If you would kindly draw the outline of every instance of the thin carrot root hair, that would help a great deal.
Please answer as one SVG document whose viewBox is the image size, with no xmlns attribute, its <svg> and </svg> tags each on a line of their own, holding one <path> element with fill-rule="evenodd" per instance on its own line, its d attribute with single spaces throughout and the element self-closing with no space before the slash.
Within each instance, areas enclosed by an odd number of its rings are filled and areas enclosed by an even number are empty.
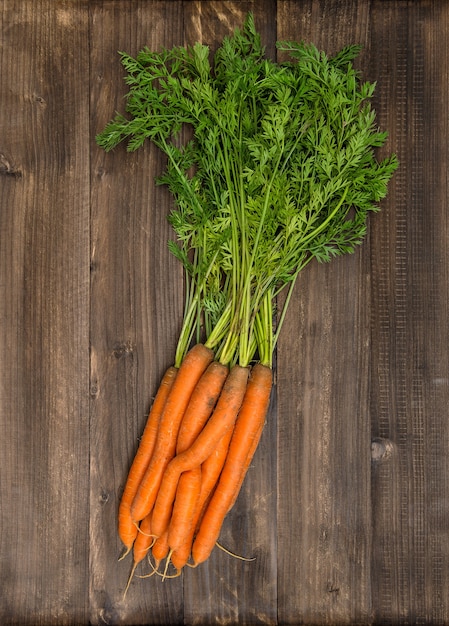
<svg viewBox="0 0 449 626">
<path fill-rule="evenodd" d="M 166 561 L 165 567 L 163 572 L 159 571 L 159 566 L 161 562 L 160 560 L 156 560 L 155 564 L 152 563 L 150 555 L 148 555 L 147 559 L 152 571 L 151 573 L 144 575 L 137 576 L 142 579 L 151 577 L 156 574 L 164 579 L 162 580 L 176 578 L 180 576 L 182 571 L 178 568 L 176 574 L 170 575 L 172 574 L 167 574 L 167 570 L 170 562 L 170 555 L 167 556 Z"/>
<path fill-rule="evenodd" d="M 129 588 L 136 569 L 138 564 L 138 562 L 134 562 L 133 566 L 130 573 L 126 586 L 124 590 L 123 596 L 123 600 L 125 600 L 127 593 Z"/>
<path fill-rule="evenodd" d="M 149 578 L 158 573 L 157 570 L 151 561 L 150 555 L 148 555 L 147 560 L 152 570 L 149 574 L 141 575 L 136 576 L 141 579 Z"/>
<path fill-rule="evenodd" d="M 128 554 L 132 551 L 132 546 L 128 547 L 128 549 L 125 545 L 124 549 L 118 559 L 119 562 L 125 559 Z"/>
<path fill-rule="evenodd" d="M 180 570 L 176 570 L 178 571 L 174 574 L 168 574 L 157 571 L 156 570 L 156 574 L 162 577 L 163 581 L 167 579 L 171 579 L 178 578 L 180 575 L 181 577 L 182 571 Z"/>
<path fill-rule="evenodd" d="M 139 533 L 144 536 L 147 537 L 153 537 L 155 541 L 157 539 L 157 535 L 156 535 L 153 533 L 147 533 L 144 531 L 139 527 Z"/>
<path fill-rule="evenodd" d="M 241 555 L 239 555 L 233 552 L 226 548 L 217 541 L 215 544 L 218 548 L 227 554 L 232 557 L 243 561 L 250 562 L 256 560 L 256 557 L 245 557 Z"/>
</svg>

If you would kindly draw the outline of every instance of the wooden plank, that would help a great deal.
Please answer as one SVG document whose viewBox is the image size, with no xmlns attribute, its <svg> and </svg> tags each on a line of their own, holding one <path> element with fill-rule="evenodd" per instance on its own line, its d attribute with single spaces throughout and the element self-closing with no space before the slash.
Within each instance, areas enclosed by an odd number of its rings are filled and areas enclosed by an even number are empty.
<svg viewBox="0 0 449 626">
<path fill-rule="evenodd" d="M 369 243 L 365 241 L 364 246 L 353 255 L 339 258 L 327 265 L 311 264 L 299 277 L 279 342 L 277 366 L 278 396 L 278 610 L 279 624 L 354 624 L 369 623 L 371 618 L 370 571 L 371 526 L 370 487 L 369 351 L 370 285 L 368 268 Z M 278 39 L 307 40 L 331 55 L 349 43 L 365 44 L 369 15 L 369 2 L 311 2 L 278 2 Z M 361 56 L 357 63 L 364 69 Z"/>
<path fill-rule="evenodd" d="M 163 162 L 157 151 L 148 144 L 135 153 L 127 154 L 125 144 L 109 154 L 92 145 L 92 225 L 91 406 L 92 423 L 91 440 L 91 560 L 90 619 L 92 624 L 103 623 L 152 624 L 182 623 L 183 592 L 181 579 L 162 583 L 159 577 L 148 580 L 134 579 L 124 602 L 123 593 L 131 566 L 130 559 L 117 563 L 122 548 L 117 535 L 117 508 L 122 489 L 143 428 L 151 401 L 164 370 L 173 360 L 182 315 L 183 293 L 181 268 L 169 254 L 167 244 L 170 232 L 166 217 L 171 206 L 171 198 L 163 188 L 154 186 L 154 177 L 162 172 Z M 183 44 L 183 8 L 180 2 L 105 2 L 96 2 L 90 9 L 91 47 L 91 113 L 92 137 L 102 129 L 118 110 L 123 112 L 127 88 L 123 80 L 125 74 L 117 50 L 135 54 L 146 45 L 155 49 Z M 149 565 L 142 564 L 138 574 L 151 572 Z"/>
<path fill-rule="evenodd" d="M 373 473 L 373 604 L 377 623 L 395 622 L 445 624 L 449 619 L 447 534 L 448 530 L 448 456 L 449 430 L 447 418 L 448 396 L 448 218 L 447 170 L 448 166 L 448 124 L 447 111 L 449 54 L 445 34 L 449 25 L 449 3 L 429 2 L 403 4 L 374 2 L 371 16 L 372 40 L 372 74 L 378 76 L 387 99 L 380 109 L 382 123 L 391 129 L 391 138 L 402 164 L 395 177 L 384 220 L 376 221 L 372 236 L 373 300 L 372 330 L 373 334 L 372 370 L 374 374 L 371 398 L 374 436 L 379 438 L 387 453 L 380 456 Z"/>
<path fill-rule="evenodd" d="M 187 570 L 184 575 L 184 624 L 277 624 L 276 510 L 276 477 L 274 472 L 276 441 L 276 397 L 274 392 L 264 434 L 238 500 L 225 520 L 220 537 L 220 543 L 236 554 L 256 559 L 248 562 L 234 558 L 217 548 L 206 563 L 191 571 Z M 274 16 L 276 11 L 275 3 L 270 0 L 255 2 L 186 2 L 185 25 L 186 42 L 204 41 L 214 51 L 224 37 L 232 33 L 236 27 L 242 27 L 247 11 L 252 11 L 268 55 L 275 57 L 275 22 L 269 16 Z"/>
<path fill-rule="evenodd" d="M 87 621 L 88 550 L 89 418 L 88 406 L 89 210 L 88 84 L 84 80 L 88 66 L 88 24 L 83 2 L 55 3 L 46 0 L 28 1 L 4 0 L 0 11 L 1 55 L 0 88 L 2 104 L 0 122 L 0 343 L 3 357 L 0 363 L 0 439 L 2 443 L 0 483 L 0 552 L 2 556 L 0 616 L 1 624 L 66 624 Z"/>
</svg>

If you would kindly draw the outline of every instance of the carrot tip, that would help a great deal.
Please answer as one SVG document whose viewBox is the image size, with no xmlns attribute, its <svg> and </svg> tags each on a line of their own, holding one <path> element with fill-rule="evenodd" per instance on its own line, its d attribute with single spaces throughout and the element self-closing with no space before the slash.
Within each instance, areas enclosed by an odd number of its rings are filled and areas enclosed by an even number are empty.
<svg viewBox="0 0 449 626">
<path fill-rule="evenodd" d="M 256 557 L 245 557 L 234 553 L 229 550 L 223 546 L 218 542 L 216 542 L 216 546 L 230 556 L 238 559 L 241 560 L 249 562 L 256 560 Z"/>
<path fill-rule="evenodd" d="M 120 561 L 122 560 L 131 552 L 132 546 L 127 548 L 125 546 L 124 550 L 120 556 L 119 555 L 118 561 Z"/>
<path fill-rule="evenodd" d="M 137 565 L 135 562 L 130 573 L 130 575 L 128 579 L 127 584 L 125 588 L 123 596 L 123 600 L 125 600 L 126 596 L 128 590 L 132 579 L 136 569 Z"/>
<path fill-rule="evenodd" d="M 171 556 L 173 552 L 173 550 L 170 550 L 168 556 L 167 554 L 166 562 L 164 570 L 162 580 L 164 581 L 168 576 L 167 571 L 171 560 Z"/>
</svg>

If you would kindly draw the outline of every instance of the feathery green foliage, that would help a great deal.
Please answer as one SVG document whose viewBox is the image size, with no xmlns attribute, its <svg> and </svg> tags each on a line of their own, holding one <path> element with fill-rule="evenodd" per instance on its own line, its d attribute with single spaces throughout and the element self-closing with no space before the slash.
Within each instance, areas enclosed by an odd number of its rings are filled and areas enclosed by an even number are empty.
<svg viewBox="0 0 449 626">
<path fill-rule="evenodd" d="M 108 151 L 125 140 L 129 151 L 137 150 L 148 138 L 167 155 L 167 168 L 158 183 L 168 185 L 176 204 L 169 218 L 178 240 L 169 244 L 172 252 L 184 265 L 187 281 L 186 311 L 175 360 L 179 363 L 195 334 L 204 327 L 207 343 L 223 363 L 247 365 L 256 355 L 262 363 L 270 365 L 280 326 L 273 333 L 273 307 L 277 293 L 287 285 L 293 285 L 300 270 L 313 259 L 323 262 L 353 251 L 365 237 L 367 215 L 377 209 L 397 164 L 395 154 L 379 162 L 374 151 L 385 143 L 387 133 L 378 131 L 370 102 L 376 85 L 362 81 L 351 63 L 359 52 L 358 46 L 348 46 L 331 58 L 311 44 L 278 41 L 278 48 L 289 55 L 289 61 L 278 63 L 266 58 L 252 15 L 248 14 L 243 27 L 224 39 L 211 61 L 209 47 L 199 44 L 154 52 L 145 47 L 135 58 L 121 52 L 128 88 L 126 115 L 118 114 L 97 137 L 98 144 Z"/>
</svg>

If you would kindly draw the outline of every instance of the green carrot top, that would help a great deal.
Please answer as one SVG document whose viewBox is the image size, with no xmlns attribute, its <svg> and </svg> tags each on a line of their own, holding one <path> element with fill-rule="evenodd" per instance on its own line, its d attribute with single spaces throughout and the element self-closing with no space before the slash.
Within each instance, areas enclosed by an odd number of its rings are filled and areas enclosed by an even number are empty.
<svg viewBox="0 0 449 626">
<path fill-rule="evenodd" d="M 158 183 L 168 185 L 176 204 L 169 217 L 178 241 L 169 243 L 170 249 L 183 264 L 186 275 L 186 303 L 183 326 L 180 334 L 176 361 L 179 365 L 194 336 L 205 335 L 205 341 L 222 363 L 246 365 L 256 358 L 269 366 L 296 276 L 313 259 L 323 262 L 352 251 L 364 240 L 368 212 L 377 210 L 398 163 L 395 154 L 378 162 L 374 151 L 385 143 L 387 134 L 378 130 L 370 102 L 376 84 L 361 81 L 352 63 L 360 48 L 350 45 L 331 58 L 311 44 L 278 41 L 277 48 L 288 55 L 288 61 L 278 63 L 266 58 L 252 15 L 248 14 L 243 27 L 224 39 L 211 61 L 209 47 L 199 44 L 154 52 L 145 47 L 135 58 L 120 53 L 129 88 L 125 115 L 118 114 L 97 137 L 97 143 L 108 151 L 125 139 L 130 151 L 138 149 L 148 138 L 167 155 L 167 168 Z M 273 318 L 277 293 L 287 285 L 291 285 L 274 331 Z"/>
</svg>

